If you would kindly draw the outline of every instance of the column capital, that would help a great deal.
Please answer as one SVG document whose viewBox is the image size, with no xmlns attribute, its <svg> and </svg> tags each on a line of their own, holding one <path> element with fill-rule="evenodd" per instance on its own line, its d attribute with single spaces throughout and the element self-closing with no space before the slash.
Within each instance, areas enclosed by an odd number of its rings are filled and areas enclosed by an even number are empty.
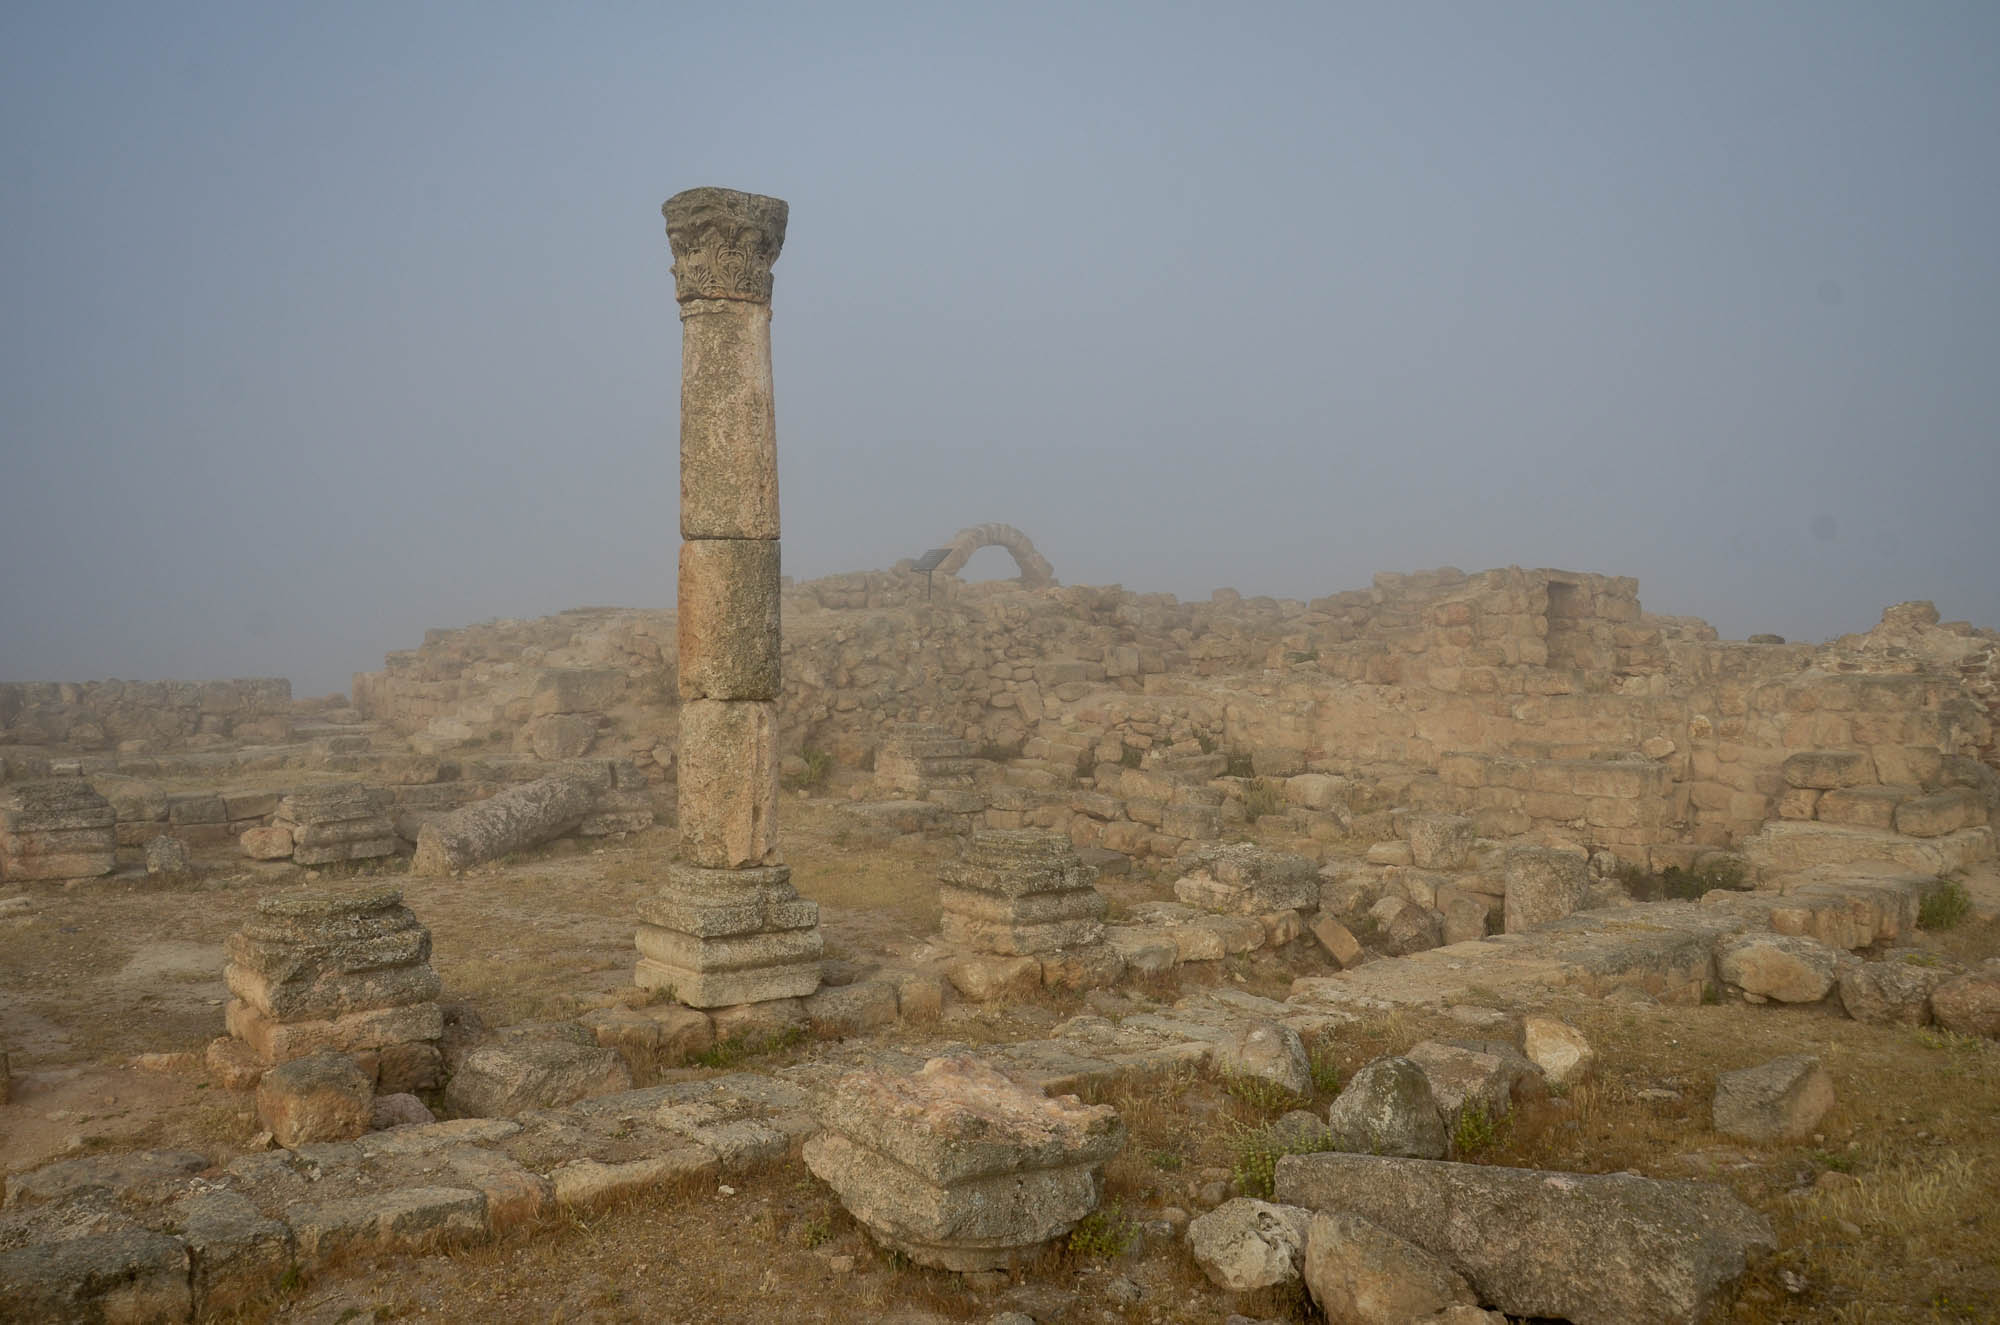
<svg viewBox="0 0 2000 1325">
<path fill-rule="evenodd" d="M 769 304 L 772 293 L 771 267 L 777 259 L 785 237 L 789 205 L 781 199 L 721 188 L 705 187 L 680 192 L 662 204 L 667 234 L 673 254 L 678 303 L 712 298 Z"/>
</svg>

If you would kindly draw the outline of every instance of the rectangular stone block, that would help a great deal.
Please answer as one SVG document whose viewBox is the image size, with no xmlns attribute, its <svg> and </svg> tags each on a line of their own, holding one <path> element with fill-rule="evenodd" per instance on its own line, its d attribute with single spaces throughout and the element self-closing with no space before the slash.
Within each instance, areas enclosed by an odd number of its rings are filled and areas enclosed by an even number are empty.
<svg viewBox="0 0 2000 1325">
<path fill-rule="evenodd" d="M 662 965 L 707 973 L 786 965 L 820 958 L 824 949 L 820 930 L 813 928 L 709 938 L 699 938 L 644 923 L 637 930 L 636 945 L 642 956 Z"/>
<path fill-rule="evenodd" d="M 679 692 L 683 701 L 702 699 L 729 700 L 776 700 L 782 688 L 780 657 L 780 545 L 774 540 L 712 539 L 684 541 L 680 551 L 677 611 Z"/>
<path fill-rule="evenodd" d="M 704 869 L 678 864 L 670 866 L 668 881 L 657 894 L 640 899 L 637 909 L 641 921 L 702 939 L 817 926 L 818 903 L 799 898 L 791 885 L 789 867 L 773 866 L 740 870 Z"/>
<path fill-rule="evenodd" d="M 699 700 L 683 705 L 680 728 L 678 800 L 682 853 L 689 863 L 708 868 L 736 869 L 777 863 L 778 738 L 775 702 Z"/>
<path fill-rule="evenodd" d="M 270 1018 L 239 998 L 231 1000 L 225 1011 L 225 1023 L 230 1034 L 244 1041 L 267 1065 L 283 1062 L 324 1050 L 347 1051 L 379 1048 L 411 1041 L 436 1041 L 443 1033 L 442 1013 L 435 1002 L 355 1013 L 335 1018 L 283 1023 Z"/>
<path fill-rule="evenodd" d="M 683 539 L 779 539 L 779 517 L 774 399 L 769 340 L 770 306 L 744 301 L 697 300 L 683 306 L 681 465 L 681 525 Z"/>
<path fill-rule="evenodd" d="M 280 981 L 232 962 L 225 966 L 225 982 L 231 993 L 265 1016 L 280 1021 L 331 1019 L 374 1010 L 432 1002 L 441 990 L 440 979 L 428 963 L 350 973 L 328 971 L 310 980 Z"/>
<path fill-rule="evenodd" d="M 488 1232 L 484 1194 L 468 1187 L 402 1188 L 376 1195 L 290 1206 L 283 1215 L 293 1232 L 300 1260 L 309 1266 L 323 1265 L 345 1254 L 379 1252 L 413 1252 L 478 1238 Z"/>
<path fill-rule="evenodd" d="M 675 999 L 694 1008 L 715 1008 L 780 999 L 806 997 L 817 990 L 820 979 L 819 959 L 790 965 L 707 972 L 667 964 L 642 956 L 635 965 L 635 982 L 640 988 L 669 991 Z"/>
</svg>

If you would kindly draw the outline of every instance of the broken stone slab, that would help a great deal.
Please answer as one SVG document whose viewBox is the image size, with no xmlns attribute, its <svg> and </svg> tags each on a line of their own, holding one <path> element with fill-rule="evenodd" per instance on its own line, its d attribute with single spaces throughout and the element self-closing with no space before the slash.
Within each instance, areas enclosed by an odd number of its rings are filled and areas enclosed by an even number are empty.
<svg viewBox="0 0 2000 1325">
<path fill-rule="evenodd" d="M 1337 1149 L 1362 1153 L 1440 1159 L 1449 1151 L 1449 1136 L 1428 1077 L 1421 1065 L 1407 1058 L 1391 1056 L 1372 1061 L 1354 1075 L 1329 1107 L 1328 1120 L 1332 1143 Z"/>
<path fill-rule="evenodd" d="M 1297 1096 L 1309 1097 L 1312 1089 L 1310 1063 L 1301 1037 L 1295 1029 L 1272 1020 L 1252 1019 L 1238 1026 L 1216 1042 L 1211 1061 L 1217 1069 L 1231 1076 L 1255 1077 L 1272 1083 Z"/>
<path fill-rule="evenodd" d="M 1109 1107 L 1083 1105 L 1070 1096 L 1055 1100 L 1011 1080 L 975 1058 L 959 1056 L 929 1060 L 916 1074 L 868 1069 L 843 1076 L 822 1095 L 819 1113 L 825 1129 L 806 1143 L 806 1164 L 877 1239 L 928 1266 L 962 1271 L 996 1268 L 1067 1232 L 1096 1206 L 1101 1194 L 1100 1167 L 1124 1145 L 1125 1130 Z"/>
<path fill-rule="evenodd" d="M 1413 865 L 1428 870 L 1458 870 L 1469 864 L 1476 833 L 1473 820 L 1462 816 L 1441 814 L 1410 815 L 1405 824 Z"/>
<path fill-rule="evenodd" d="M 1521 1053 L 1541 1069 L 1549 1086 L 1568 1087 L 1587 1077 L 1595 1062 L 1595 1051 L 1581 1032 L 1556 1018 L 1533 1014 L 1521 1020 Z"/>
<path fill-rule="evenodd" d="M 148 1205 L 163 1202 L 188 1189 L 194 1177 L 209 1167 L 206 1157 L 194 1151 L 149 1150 L 53 1162 L 28 1172 L 8 1176 L 4 1204 L 9 1209 L 31 1204 L 49 1203 L 98 1192 L 118 1200 Z"/>
<path fill-rule="evenodd" d="M 632 1071 L 616 1051 L 599 1047 L 589 1029 L 570 1022 L 512 1027 L 499 1041 L 476 1047 L 465 1054 L 446 1086 L 445 1105 L 460 1117 L 508 1117 L 530 1109 L 553 1108 L 597 1096 L 632 1089 Z"/>
<path fill-rule="evenodd" d="M 1329 1321 L 1353 1322 L 1357 1325 L 1407 1325 L 1420 1321 L 1433 1321 L 1451 1307 L 1477 1307 L 1477 1298 L 1463 1277 L 1433 1254 L 1347 1211 L 1300 1212 L 1307 1215 L 1307 1232 L 1302 1259 L 1303 1277 L 1309 1292 Z"/>
<path fill-rule="evenodd" d="M 190 1319 L 194 1308 L 189 1251 L 182 1239 L 142 1229 L 129 1228 L 0 1251 L 0 1319 L 28 1322 L 107 1321 L 176 1321 Z"/>
<path fill-rule="evenodd" d="M 1306 856 L 1266 849 L 1247 842 L 1200 848 L 1192 856 L 1189 870 L 1175 883 L 1176 898 L 1188 905 L 1220 914 L 1257 915 L 1286 909 L 1310 911 L 1319 906 L 1318 864 Z"/>
<path fill-rule="evenodd" d="M 1518 847 L 1509 849 L 1502 860 L 1505 882 L 1503 929 L 1508 935 L 1546 927 L 1579 909 L 1588 891 L 1588 864 L 1584 855 L 1547 848 Z"/>
<path fill-rule="evenodd" d="M 1936 1021 L 1948 1030 L 1960 1034 L 2000 1038 L 2000 959 L 1988 959 L 1981 967 L 1943 982 L 1932 991 L 1931 1004 Z"/>
<path fill-rule="evenodd" d="M 1746 934 L 1720 939 L 1716 946 L 1717 971 L 1721 980 L 1747 994 L 1787 1003 L 1813 1003 L 1823 999 L 1832 988 L 1842 965 L 1839 952 L 1811 938 L 1773 934 Z"/>
<path fill-rule="evenodd" d="M 406 1187 L 372 1195 L 290 1205 L 283 1214 L 293 1233 L 300 1262 L 311 1269 L 350 1255 L 385 1252 L 418 1252 L 479 1239 L 489 1231 L 484 1193 L 469 1187 Z"/>
<path fill-rule="evenodd" d="M 1230 1292 L 1247 1292 L 1294 1282 L 1300 1275 L 1311 1211 L 1239 1196 L 1190 1221 L 1185 1234 L 1190 1254 L 1213 1284 Z"/>
<path fill-rule="evenodd" d="M 1375 940 L 1382 951 L 1392 956 L 1403 956 L 1439 947 L 1443 939 L 1443 917 L 1438 913 L 1399 896 L 1386 896 L 1374 903 L 1367 913 L 1375 928 Z"/>
<path fill-rule="evenodd" d="M 1865 751 L 1803 751 L 1787 756 L 1782 765 L 1783 780 L 1792 788 L 1832 790 L 1874 783 L 1877 779 L 1873 758 Z"/>
<path fill-rule="evenodd" d="M 247 1196 L 228 1190 L 208 1190 L 188 1197 L 175 1205 L 175 1219 L 191 1256 L 193 1294 L 201 1312 L 224 1313 L 264 1298 L 290 1267 L 296 1251 L 291 1229 L 283 1222 L 265 1217 Z"/>
<path fill-rule="evenodd" d="M 345 1054 L 325 1052 L 290 1060 L 264 1073 L 256 1089 L 256 1106 L 259 1119 L 278 1144 L 291 1149 L 303 1144 L 352 1140 L 369 1130 L 372 1117 L 373 1083 L 359 1065 Z"/>
<path fill-rule="evenodd" d="M 1834 1104 L 1834 1090 L 1830 1076 L 1814 1055 L 1791 1055 L 1752 1067 L 1718 1075 L 1712 1110 L 1715 1131 L 1761 1144 L 1806 1139 Z"/>
<path fill-rule="evenodd" d="M 410 872 L 414 875 L 446 874 L 540 844 L 574 830 L 594 806 L 595 796 L 585 781 L 570 777 L 550 777 L 512 787 L 492 797 L 434 817 L 420 829 Z"/>
<path fill-rule="evenodd" d="M 1496 1121 L 1510 1113 L 1515 1102 L 1545 1096 L 1546 1086 L 1539 1067 L 1508 1045 L 1492 1042 L 1455 1042 L 1430 1040 L 1414 1045 L 1402 1055 L 1423 1069 L 1438 1110 L 1448 1120 L 1455 1120 L 1470 1110 L 1478 1110 L 1489 1120 Z"/>
<path fill-rule="evenodd" d="M 1988 822 L 1988 808 L 1984 798 L 1977 790 L 1967 787 L 1949 787 L 1937 792 L 1908 800 L 1897 806 L 1894 813 L 1894 829 L 1902 835 L 1925 838 L 1941 837 L 1959 830 L 1985 826 Z"/>
<path fill-rule="evenodd" d="M 1838 986 L 1842 1005 L 1852 1019 L 1874 1024 L 1920 1026 L 1932 1020 L 1931 997 L 1936 988 L 1952 979 L 1956 973 L 1948 967 L 1923 965 L 1892 955 L 1880 961 L 1850 963 L 1839 973 Z"/>
<path fill-rule="evenodd" d="M 1320 1211 L 1348 1211 L 1423 1249 L 1469 1280 L 1480 1300 L 1513 1316 L 1563 1318 L 1581 1325 L 1696 1325 L 1754 1258 L 1777 1247 L 1771 1224 L 1718 1184 L 1655 1180 L 1628 1174 L 1590 1175 L 1341 1153 L 1283 1156 L 1276 1165 L 1275 1200 Z"/>
</svg>

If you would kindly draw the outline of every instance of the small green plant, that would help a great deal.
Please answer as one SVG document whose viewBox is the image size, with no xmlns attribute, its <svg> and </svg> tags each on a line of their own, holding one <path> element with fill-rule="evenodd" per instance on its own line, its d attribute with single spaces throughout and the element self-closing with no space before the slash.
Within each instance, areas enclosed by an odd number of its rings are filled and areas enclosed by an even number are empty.
<svg viewBox="0 0 2000 1325">
<path fill-rule="evenodd" d="M 1477 1155 L 1490 1148 L 1499 1140 L 1505 1120 L 1495 1121 L 1483 1103 L 1473 1102 L 1460 1109 L 1454 1125 L 1452 1139 L 1452 1150 L 1455 1157 L 1463 1159 Z"/>
<path fill-rule="evenodd" d="M 824 1217 L 816 1216 L 802 1223 L 799 1237 L 802 1245 L 809 1250 L 819 1247 L 832 1239 L 831 1223 Z"/>
<path fill-rule="evenodd" d="M 1255 776 L 1254 764 L 1250 755 L 1246 753 L 1236 753 L 1229 755 L 1224 774 L 1230 777 L 1248 779 Z"/>
<path fill-rule="evenodd" d="M 1308 649 L 1306 650 L 1289 650 L 1284 655 L 1284 661 L 1288 664 L 1297 664 L 1317 661 L 1320 656 L 1318 649 Z"/>
<path fill-rule="evenodd" d="M 1331 1135 L 1324 1131 L 1308 1134 L 1281 1131 L 1271 1126 L 1243 1129 L 1232 1140 L 1232 1175 L 1244 1195 L 1266 1200 L 1272 1197 L 1276 1162 L 1285 1155 L 1315 1153 L 1334 1149 Z"/>
<path fill-rule="evenodd" d="M 1308 1058 L 1310 1076 L 1315 1094 L 1322 1097 L 1331 1097 L 1337 1095 L 1342 1083 L 1342 1074 L 1331 1042 L 1322 1042 L 1312 1046 Z"/>
<path fill-rule="evenodd" d="M 1071 1256 L 1090 1259 L 1111 1259 L 1123 1255 L 1131 1245 L 1137 1230 L 1135 1223 L 1125 1212 L 1119 1203 L 1114 1202 L 1085 1216 L 1070 1233 L 1067 1245 Z"/>
<path fill-rule="evenodd" d="M 1811 1160 L 1821 1168 L 1843 1173 L 1851 1173 L 1857 1164 L 1854 1154 L 1844 1152 L 1832 1152 L 1821 1150 L 1815 1150 L 1810 1153 Z"/>
<path fill-rule="evenodd" d="M 1971 899 L 1962 885 L 1955 881 L 1949 881 L 1922 901 L 1917 922 L 1921 928 L 1932 930 L 1948 930 L 1960 924 L 1971 914 Z"/>
<path fill-rule="evenodd" d="M 689 1061 L 699 1066 L 720 1070 L 732 1068 L 750 1058 L 791 1048 L 803 1043 L 809 1036 L 804 1026 L 792 1026 L 770 1034 L 733 1037 L 717 1041 L 710 1049 L 691 1056 Z"/>
<path fill-rule="evenodd" d="M 1935 968 L 1943 965 L 1943 961 L 1937 954 L 1920 951 L 1912 951 L 1900 954 L 1897 960 L 1906 965 L 1930 968 Z"/>
<path fill-rule="evenodd" d="M 1176 1151 L 1164 1149 L 1155 1149 L 1148 1152 L 1148 1159 L 1157 1168 L 1164 1172 L 1178 1172 L 1184 1166 L 1185 1160 L 1183 1155 Z"/>
<path fill-rule="evenodd" d="M 1285 799 L 1282 790 L 1274 783 L 1265 779 L 1257 779 L 1244 791 L 1244 806 L 1246 819 L 1253 823 L 1265 816 L 1279 813 L 1284 809 Z"/>
<path fill-rule="evenodd" d="M 1719 987 L 1712 983 L 1705 982 L 1701 994 L 1701 1004 L 1709 1006 L 1720 1005 L 1723 1001 Z"/>
<path fill-rule="evenodd" d="M 1303 1106 L 1307 1101 L 1279 1083 L 1256 1075 L 1229 1075 L 1224 1082 L 1225 1092 L 1260 1113 L 1268 1115 L 1280 1114 Z"/>
<path fill-rule="evenodd" d="M 807 747 L 801 750 L 800 757 L 804 765 L 803 770 L 786 778 L 783 783 L 788 790 L 813 790 L 824 786 L 833 766 L 833 757 L 828 751 Z"/>
</svg>

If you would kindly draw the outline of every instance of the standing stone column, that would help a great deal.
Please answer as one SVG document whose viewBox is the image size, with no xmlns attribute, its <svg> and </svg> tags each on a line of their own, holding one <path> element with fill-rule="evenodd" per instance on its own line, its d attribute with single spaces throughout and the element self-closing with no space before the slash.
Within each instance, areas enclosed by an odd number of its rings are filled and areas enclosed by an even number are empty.
<svg viewBox="0 0 2000 1325">
<path fill-rule="evenodd" d="M 702 1008 L 809 995 L 818 987 L 822 946 L 816 903 L 799 899 L 778 854 L 776 815 L 778 799 L 777 701 L 780 692 L 779 517 L 770 335 L 771 268 L 783 244 L 788 210 L 782 199 L 702 187 L 678 194 L 663 206 L 684 331 L 681 412 L 681 547 L 678 581 L 680 726 L 678 789 L 681 855 L 660 892 L 641 902 L 636 982 Z"/>
</svg>

